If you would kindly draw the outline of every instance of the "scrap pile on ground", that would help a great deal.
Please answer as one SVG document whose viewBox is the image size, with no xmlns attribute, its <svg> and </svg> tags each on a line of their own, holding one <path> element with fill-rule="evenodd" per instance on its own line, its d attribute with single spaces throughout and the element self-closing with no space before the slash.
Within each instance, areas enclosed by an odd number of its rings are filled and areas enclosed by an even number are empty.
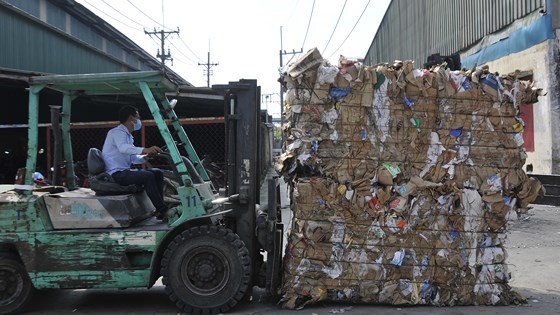
<svg viewBox="0 0 560 315">
<path fill-rule="evenodd" d="M 293 187 L 293 219 L 286 252 L 282 303 L 285 308 L 295 308 L 322 300 L 373 303 L 449 305 L 502 305 L 523 301 L 523 297 L 511 290 L 504 246 L 508 220 L 516 219 L 542 191 L 541 183 L 528 177 L 522 168 L 526 155 L 523 145 L 524 122 L 519 118 L 520 106 L 536 102 L 540 91 L 529 82 L 517 80 L 515 72 L 506 76 L 490 73 L 486 67 L 469 71 L 450 71 L 441 64 L 429 70 L 415 68 L 411 60 L 368 67 L 341 57 L 338 66 L 332 65 L 313 49 L 291 66 L 282 78 L 287 89 L 284 116 L 285 151 L 278 160 L 276 169 Z"/>
</svg>

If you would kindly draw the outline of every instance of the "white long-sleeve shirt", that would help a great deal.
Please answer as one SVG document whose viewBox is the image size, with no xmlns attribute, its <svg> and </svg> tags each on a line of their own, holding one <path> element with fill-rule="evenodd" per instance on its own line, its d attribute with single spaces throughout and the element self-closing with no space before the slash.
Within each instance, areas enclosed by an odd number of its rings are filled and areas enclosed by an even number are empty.
<svg viewBox="0 0 560 315">
<path fill-rule="evenodd" d="M 106 168 L 106 172 L 110 175 L 118 171 L 129 170 L 132 164 L 140 164 L 145 162 L 141 154 L 144 148 L 134 146 L 134 139 L 132 135 L 124 125 L 120 123 L 120 125 L 109 130 L 102 149 L 102 155 Z"/>
</svg>

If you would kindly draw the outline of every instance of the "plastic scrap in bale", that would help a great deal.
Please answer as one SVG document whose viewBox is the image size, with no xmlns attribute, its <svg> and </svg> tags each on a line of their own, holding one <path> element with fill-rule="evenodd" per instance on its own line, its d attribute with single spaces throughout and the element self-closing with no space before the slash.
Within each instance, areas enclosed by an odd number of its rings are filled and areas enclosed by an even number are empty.
<svg viewBox="0 0 560 315">
<path fill-rule="evenodd" d="M 503 305 L 523 302 L 523 298 L 510 288 L 504 244 L 509 221 L 527 211 L 527 205 L 544 191 L 537 180 L 528 178 L 522 168 L 526 158 L 522 138 L 525 123 L 519 118 L 520 107 L 535 102 L 542 91 L 529 82 L 517 80 L 516 73 L 501 76 L 483 68 L 466 71 L 451 71 L 441 64 L 429 69 L 414 69 L 414 63 L 408 60 L 369 67 L 341 56 L 337 66 L 323 60 L 317 50 L 311 50 L 294 64 L 284 77 L 288 87 L 285 110 L 285 150 L 275 168 L 292 185 L 294 217 L 285 257 L 283 295 L 283 307 L 294 308 L 323 300 L 376 303 L 448 305 Z"/>
</svg>

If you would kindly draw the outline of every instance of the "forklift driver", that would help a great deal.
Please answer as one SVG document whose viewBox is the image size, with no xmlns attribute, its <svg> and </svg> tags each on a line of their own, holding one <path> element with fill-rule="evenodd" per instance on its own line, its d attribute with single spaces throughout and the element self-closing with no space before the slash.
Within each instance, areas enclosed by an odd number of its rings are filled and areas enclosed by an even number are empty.
<svg viewBox="0 0 560 315">
<path fill-rule="evenodd" d="M 159 147 L 153 146 L 148 148 L 138 147 L 134 146 L 132 132 L 141 129 L 141 121 L 137 108 L 128 105 L 121 108 L 119 112 L 119 116 L 120 124 L 108 131 L 102 150 L 102 155 L 106 168 L 106 172 L 113 177 L 116 182 L 122 185 L 128 185 L 135 184 L 144 186 L 146 193 L 156 209 L 155 216 L 160 220 L 166 221 L 168 209 L 163 200 L 163 175 L 161 171 L 157 169 L 131 169 L 131 164 L 140 164 L 144 163 L 150 154 L 155 154 L 162 151 Z"/>
</svg>

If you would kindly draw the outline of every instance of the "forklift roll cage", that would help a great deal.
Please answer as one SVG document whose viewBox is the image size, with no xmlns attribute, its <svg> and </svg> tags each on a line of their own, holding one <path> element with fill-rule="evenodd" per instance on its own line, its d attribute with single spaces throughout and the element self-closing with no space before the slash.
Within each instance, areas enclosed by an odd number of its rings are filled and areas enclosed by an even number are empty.
<svg viewBox="0 0 560 315">
<path fill-rule="evenodd" d="M 210 183 L 210 179 L 171 105 L 166 96 L 172 93 L 178 93 L 178 86 L 165 77 L 161 72 L 153 71 L 143 72 L 107 73 L 80 75 L 60 75 L 32 77 L 30 81 L 29 96 L 29 114 L 28 147 L 25 184 L 32 185 L 33 181 L 32 173 L 36 170 L 38 143 L 38 121 L 39 93 L 46 88 L 63 93 L 61 128 L 62 133 L 63 159 L 66 164 L 66 180 L 67 186 L 70 190 L 77 187 L 74 181 L 73 158 L 70 133 L 72 101 L 83 95 L 137 95 L 140 91 L 145 100 L 168 150 L 174 167 L 178 172 L 180 186 L 176 188 L 182 205 L 180 218 L 170 225 L 175 226 L 187 220 L 205 215 L 206 209 L 212 207 L 212 200 L 204 199 L 199 196 L 176 145 L 182 145 L 196 169 L 204 181 Z M 164 118 L 165 113 L 179 140 L 175 141 Z"/>
</svg>

